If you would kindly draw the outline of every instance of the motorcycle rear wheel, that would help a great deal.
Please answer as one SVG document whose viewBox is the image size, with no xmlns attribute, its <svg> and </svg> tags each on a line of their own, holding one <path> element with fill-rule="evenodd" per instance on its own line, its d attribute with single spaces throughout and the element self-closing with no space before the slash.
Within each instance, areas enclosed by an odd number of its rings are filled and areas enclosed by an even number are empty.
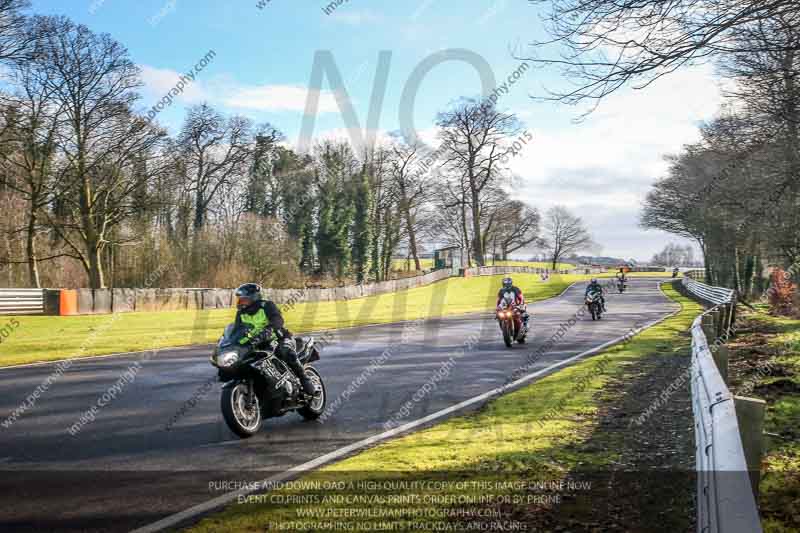
<svg viewBox="0 0 800 533">
<path fill-rule="evenodd" d="M 224 419 L 229 428 L 237 435 L 242 438 L 248 438 L 258 433 L 261 428 L 263 420 L 260 403 L 257 395 L 254 399 L 254 404 L 248 409 L 246 404 L 247 400 L 247 384 L 238 382 L 235 386 L 223 388 L 221 398 L 221 407 Z"/>
</svg>

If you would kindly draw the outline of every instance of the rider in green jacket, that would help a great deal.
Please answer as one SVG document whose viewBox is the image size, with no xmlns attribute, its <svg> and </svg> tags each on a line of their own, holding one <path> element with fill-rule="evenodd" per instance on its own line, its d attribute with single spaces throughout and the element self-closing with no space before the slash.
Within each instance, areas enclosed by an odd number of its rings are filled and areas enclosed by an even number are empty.
<svg viewBox="0 0 800 533">
<path fill-rule="evenodd" d="M 251 326 L 247 334 L 240 341 L 240 345 L 251 344 L 257 347 L 267 345 L 273 341 L 277 341 L 279 345 L 276 353 L 287 365 L 298 378 L 302 384 L 304 392 L 309 395 L 314 395 L 316 390 L 313 384 L 306 375 L 303 367 L 298 358 L 295 347 L 295 343 L 289 331 L 284 326 L 284 321 L 279 309 L 273 302 L 262 298 L 261 287 L 253 283 L 248 283 L 240 286 L 236 291 L 237 305 L 236 325 L 245 324 Z"/>
</svg>

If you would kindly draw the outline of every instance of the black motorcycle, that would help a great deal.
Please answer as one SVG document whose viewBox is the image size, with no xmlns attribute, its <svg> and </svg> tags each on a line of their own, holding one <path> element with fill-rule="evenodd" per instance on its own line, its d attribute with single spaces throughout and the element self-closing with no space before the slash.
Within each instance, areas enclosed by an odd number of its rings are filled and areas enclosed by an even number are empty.
<svg viewBox="0 0 800 533">
<path fill-rule="evenodd" d="M 321 358 L 313 338 L 294 338 L 299 359 L 316 390 L 315 396 L 309 397 L 304 393 L 300 381 L 286 364 L 277 356 L 278 342 L 273 340 L 268 347 L 257 349 L 251 345 L 243 345 L 239 343 L 250 327 L 243 324 L 237 328 L 235 323 L 227 326 L 210 359 L 212 365 L 218 369 L 220 381 L 224 383 L 221 398 L 221 407 L 224 419 L 232 431 L 242 438 L 253 436 L 260 430 L 264 419 L 278 417 L 294 410 L 308 420 L 314 420 L 320 417 L 324 411 L 326 403 L 326 391 L 321 375 L 311 364 Z"/>
</svg>

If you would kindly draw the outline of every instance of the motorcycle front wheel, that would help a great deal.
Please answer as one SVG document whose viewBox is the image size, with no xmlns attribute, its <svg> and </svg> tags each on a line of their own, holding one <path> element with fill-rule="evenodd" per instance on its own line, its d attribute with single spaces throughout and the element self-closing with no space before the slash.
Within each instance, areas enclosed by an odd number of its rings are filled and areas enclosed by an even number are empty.
<svg viewBox="0 0 800 533">
<path fill-rule="evenodd" d="M 261 428 L 263 421 L 260 403 L 257 395 L 248 402 L 248 387 L 246 383 L 241 382 L 231 387 L 223 388 L 221 398 L 221 407 L 224 419 L 229 428 L 237 435 L 242 438 L 247 438 L 256 434 Z"/>
<path fill-rule="evenodd" d="M 308 365 L 305 369 L 305 373 L 316 389 L 318 393 L 308 405 L 298 410 L 298 413 L 307 420 L 316 420 L 322 415 L 325 409 L 327 397 L 324 382 L 321 376 L 317 370 Z"/>
<path fill-rule="evenodd" d="M 504 321 L 501 326 L 505 345 L 509 348 L 511 348 L 513 344 L 513 340 L 511 332 L 511 328 L 507 321 Z"/>
</svg>

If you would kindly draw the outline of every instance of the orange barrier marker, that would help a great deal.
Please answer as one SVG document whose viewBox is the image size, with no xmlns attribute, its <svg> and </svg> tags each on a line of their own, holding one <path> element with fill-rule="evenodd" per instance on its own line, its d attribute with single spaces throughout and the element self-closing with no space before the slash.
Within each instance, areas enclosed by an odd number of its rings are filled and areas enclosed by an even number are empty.
<svg viewBox="0 0 800 533">
<path fill-rule="evenodd" d="M 60 290 L 59 313 L 62 316 L 73 315 L 77 314 L 77 290 Z"/>
</svg>

